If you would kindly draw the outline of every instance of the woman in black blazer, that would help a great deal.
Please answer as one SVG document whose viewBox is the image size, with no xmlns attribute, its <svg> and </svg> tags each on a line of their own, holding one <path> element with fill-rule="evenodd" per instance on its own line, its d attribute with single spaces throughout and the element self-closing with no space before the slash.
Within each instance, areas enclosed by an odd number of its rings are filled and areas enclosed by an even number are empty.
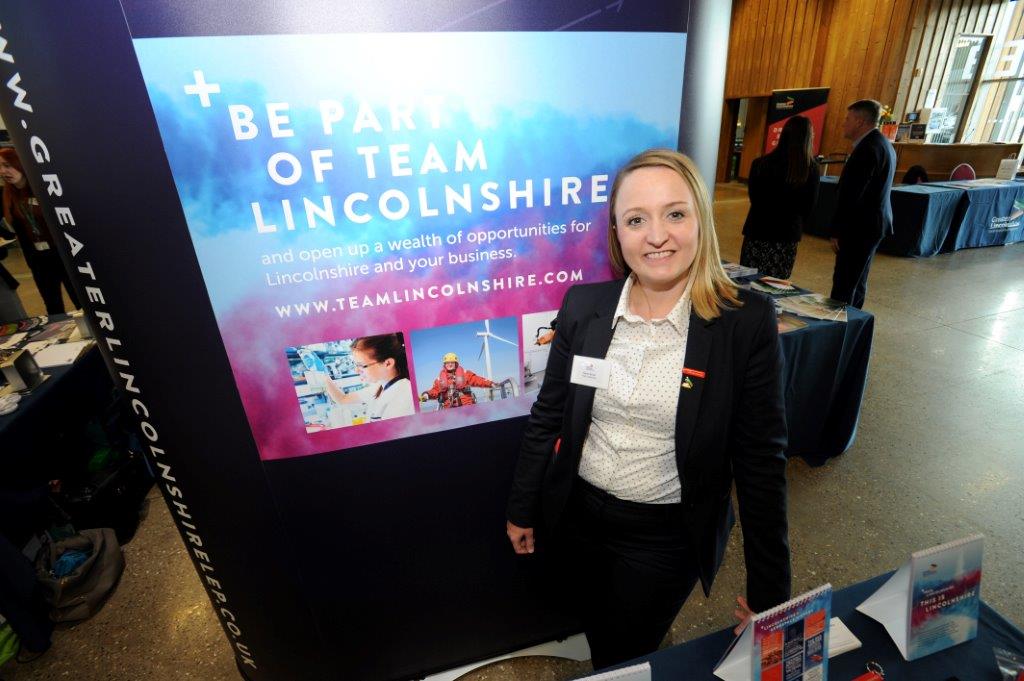
<svg viewBox="0 0 1024 681">
<path fill-rule="evenodd" d="M 721 266 L 708 191 L 691 160 L 672 150 L 652 150 L 635 157 L 618 174 L 610 195 L 608 242 L 612 265 L 627 279 L 571 287 L 564 297 L 544 380 L 526 426 L 507 511 L 507 533 L 517 553 L 547 552 L 556 568 L 556 579 L 582 621 L 596 669 L 655 651 L 697 580 L 708 594 L 734 521 L 730 492 L 735 479 L 740 508 L 750 610 L 761 611 L 790 597 L 785 465 L 786 431 L 776 317 L 772 303 L 759 294 L 735 288 Z M 745 621 L 751 614 L 743 597 L 736 615 Z M 656 418 L 667 409 L 671 418 Z"/>
<path fill-rule="evenodd" d="M 803 227 L 809 220 L 816 202 L 820 177 L 817 165 L 813 158 L 813 129 L 809 118 L 795 115 L 787 121 L 782 130 L 778 145 L 772 152 L 755 160 L 751 168 L 748 186 L 750 208 L 743 230 L 744 239 L 739 262 L 743 265 L 757 268 L 762 274 L 787 280 L 791 275 Z"/>
</svg>

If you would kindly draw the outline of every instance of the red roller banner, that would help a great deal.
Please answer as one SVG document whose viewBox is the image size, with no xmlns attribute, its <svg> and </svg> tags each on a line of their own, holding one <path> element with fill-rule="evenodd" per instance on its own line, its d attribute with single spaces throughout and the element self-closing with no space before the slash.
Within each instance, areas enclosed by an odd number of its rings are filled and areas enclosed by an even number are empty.
<svg viewBox="0 0 1024 681">
<path fill-rule="evenodd" d="M 813 145 L 813 154 L 819 154 L 827 103 L 829 88 L 821 87 L 783 90 L 774 90 L 770 99 L 767 116 L 766 137 L 764 148 L 764 154 L 774 150 L 778 143 L 781 132 L 787 121 L 794 116 L 801 115 L 810 119 L 814 130 Z"/>
</svg>

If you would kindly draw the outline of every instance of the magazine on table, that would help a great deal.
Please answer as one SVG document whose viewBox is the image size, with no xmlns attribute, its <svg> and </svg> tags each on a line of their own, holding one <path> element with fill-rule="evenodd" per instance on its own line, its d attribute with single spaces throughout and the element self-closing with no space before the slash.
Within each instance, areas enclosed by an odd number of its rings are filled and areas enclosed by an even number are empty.
<svg viewBox="0 0 1024 681">
<path fill-rule="evenodd" d="M 847 322 L 847 304 L 834 300 L 819 293 L 808 293 L 801 295 L 781 298 L 776 301 L 777 306 L 783 310 L 800 316 L 829 321 Z"/>
</svg>

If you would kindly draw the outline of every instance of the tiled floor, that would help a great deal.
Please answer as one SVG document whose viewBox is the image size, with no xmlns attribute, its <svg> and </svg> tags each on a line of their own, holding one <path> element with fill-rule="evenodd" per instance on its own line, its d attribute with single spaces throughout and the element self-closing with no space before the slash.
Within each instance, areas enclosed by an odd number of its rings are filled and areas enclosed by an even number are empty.
<svg viewBox="0 0 1024 681">
<path fill-rule="evenodd" d="M 829 581 L 839 588 L 895 567 L 912 551 L 977 531 L 986 534 L 984 598 L 1018 625 L 1024 625 L 1021 555 L 1024 544 L 1024 310 L 1024 244 L 1001 248 L 978 249 L 919 260 L 878 256 L 872 270 L 866 308 L 877 316 L 868 388 L 856 443 L 844 456 L 813 470 L 799 460 L 790 461 L 791 521 L 795 592 Z M 135 540 L 125 548 L 128 567 L 119 589 L 96 618 L 55 635 L 52 651 L 32 665 L 9 664 L 0 670 L 3 679 L 237 679 L 231 653 L 159 496 L 151 494 L 150 512 Z M 732 597 L 742 591 L 744 572 L 738 532 L 734 534 L 711 600 L 695 593 L 678 616 L 666 645 L 691 639 L 729 624 Z M 566 679 L 590 669 L 587 664 L 531 657 L 494 664 L 463 677 L 476 681 L 504 679 Z M 737 259 L 747 203 L 743 186 L 724 185 L 717 187 L 716 215 L 724 257 Z M 833 261 L 827 241 L 809 236 L 801 243 L 794 279 L 804 286 L 828 293 Z M 42 311 L 37 298 L 22 293 L 31 314 Z"/>
</svg>

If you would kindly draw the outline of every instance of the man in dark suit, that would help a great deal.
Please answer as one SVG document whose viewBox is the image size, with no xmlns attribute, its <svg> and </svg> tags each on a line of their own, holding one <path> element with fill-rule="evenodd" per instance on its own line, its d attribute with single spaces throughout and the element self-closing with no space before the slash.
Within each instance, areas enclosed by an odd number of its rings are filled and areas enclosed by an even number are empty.
<svg viewBox="0 0 1024 681">
<path fill-rule="evenodd" d="M 836 209 L 831 225 L 831 240 L 836 256 L 831 297 L 857 308 L 863 307 L 869 270 L 874 255 L 882 239 L 893 232 L 890 195 L 896 164 L 894 148 L 878 129 L 881 105 L 875 100 L 860 100 L 848 106 L 842 134 L 855 145 L 840 176 Z"/>
</svg>

